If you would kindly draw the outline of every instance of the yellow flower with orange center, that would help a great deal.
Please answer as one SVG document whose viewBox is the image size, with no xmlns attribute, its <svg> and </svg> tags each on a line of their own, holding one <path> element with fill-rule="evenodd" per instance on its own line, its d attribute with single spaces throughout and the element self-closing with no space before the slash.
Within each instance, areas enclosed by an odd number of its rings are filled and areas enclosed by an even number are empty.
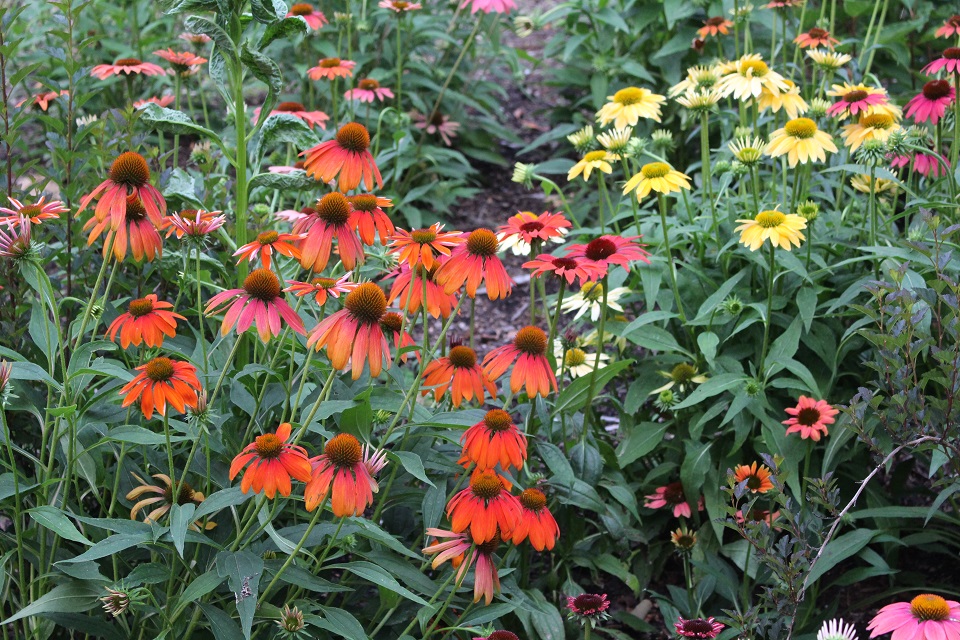
<svg viewBox="0 0 960 640">
<path fill-rule="evenodd" d="M 857 123 L 844 126 L 840 137 L 844 139 L 844 144 L 853 152 L 869 140 L 887 141 L 892 134 L 901 128 L 894 116 L 887 113 L 872 113 L 860 117 Z"/>
</svg>

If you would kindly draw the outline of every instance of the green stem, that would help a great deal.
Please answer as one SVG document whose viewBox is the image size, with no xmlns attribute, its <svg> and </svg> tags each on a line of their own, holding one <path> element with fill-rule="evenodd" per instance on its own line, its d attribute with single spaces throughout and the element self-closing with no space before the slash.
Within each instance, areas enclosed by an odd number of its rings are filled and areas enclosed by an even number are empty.
<svg viewBox="0 0 960 640">
<path fill-rule="evenodd" d="M 889 0 L 884 0 L 877 27 L 866 66 L 864 68 L 862 76 L 865 77 L 869 74 L 879 42 L 884 24 L 889 4 Z"/>
<path fill-rule="evenodd" d="M 705 196 L 709 202 L 718 254 L 718 261 L 721 247 L 720 227 L 715 204 L 712 192 L 712 179 L 710 159 L 709 138 L 709 113 L 705 112 L 701 115 L 701 152 L 702 172 L 704 191 Z"/>
<path fill-rule="evenodd" d="M 548 343 L 548 350 L 552 350 L 553 348 L 554 341 L 558 333 L 558 328 L 561 312 L 561 307 L 565 291 L 566 283 L 566 279 L 562 276 L 560 280 L 556 303 L 556 308 L 554 313 L 553 320 L 550 326 L 550 333 Z"/>
<path fill-rule="evenodd" d="M 294 549 L 268 585 L 266 589 L 261 594 L 258 603 L 258 608 L 265 602 L 272 589 L 292 563 L 304 545 L 310 534 L 318 522 L 326 503 L 326 498 L 316 509 L 306 530 Z"/>
<path fill-rule="evenodd" d="M 869 186 L 868 213 L 870 220 L 870 246 L 875 249 L 878 245 L 877 230 L 878 226 L 877 217 L 877 210 L 875 181 L 875 166 L 871 164 L 870 169 L 869 178 L 870 182 Z M 873 270 L 875 279 L 879 277 L 878 264 L 876 257 L 873 261 Z"/>
<path fill-rule="evenodd" d="M 402 111 L 402 76 L 403 72 L 402 59 L 402 37 L 403 13 L 399 13 L 397 19 L 396 28 L 397 32 L 396 47 L 396 83 L 397 87 L 396 98 L 396 105 L 398 113 Z M 428 117 L 432 117 L 432 114 L 428 114 Z"/>
<path fill-rule="evenodd" d="M 98 298 L 97 294 L 103 279 L 108 263 L 111 261 L 115 234 L 109 233 L 106 242 L 106 250 L 103 262 L 99 271 L 90 297 L 85 307 L 79 328 L 73 348 L 74 353 L 79 346 L 89 321 L 92 310 L 95 303 Z"/>
<path fill-rule="evenodd" d="M 666 200 L 663 194 L 657 193 L 658 197 L 661 221 L 662 232 L 667 263 L 667 266 L 678 314 L 682 323 L 686 325 L 686 317 L 683 308 L 677 282 L 672 254 L 672 250 L 669 238 L 669 232 L 667 220 L 667 205 Z M 606 295 L 606 289 L 604 289 L 604 295 Z"/>
<path fill-rule="evenodd" d="M 769 246 L 769 270 L 767 300 L 766 309 L 764 319 L 764 331 L 761 355 L 757 375 L 762 377 L 765 370 L 765 359 L 767 354 L 769 343 L 770 328 L 772 321 L 772 305 L 774 288 L 775 272 L 775 245 L 771 242 Z"/>
<path fill-rule="evenodd" d="M 196 255 L 196 265 L 197 307 L 198 330 L 202 353 L 202 369 L 205 375 L 208 369 L 208 360 L 207 347 L 204 333 L 204 319 L 202 301 L 202 281 L 200 276 L 201 272 L 201 250 L 197 246 Z"/>
<path fill-rule="evenodd" d="M 599 368 L 600 359 L 604 337 L 605 323 L 607 314 L 608 292 L 608 275 L 605 274 L 601 280 L 600 286 L 602 287 L 602 300 L 599 321 L 597 329 L 598 335 L 595 359 L 591 373 L 588 387 L 586 407 L 589 412 L 594 398 L 597 373 Z M 583 430 L 584 438 L 587 431 L 585 422 Z M 552 344 L 548 342 L 548 349 L 552 350 Z"/>
<path fill-rule="evenodd" d="M 951 149 L 951 165 L 948 172 L 952 172 L 956 169 L 958 161 L 960 157 L 960 73 L 954 72 L 954 85 L 957 96 L 954 101 L 954 116 L 955 114 L 953 143 Z M 941 153 L 941 149 L 937 149 L 937 154 Z"/>
<path fill-rule="evenodd" d="M 169 478 L 171 485 L 171 493 L 175 490 L 174 484 L 175 480 L 175 471 L 174 467 L 172 445 L 169 424 L 168 412 L 165 409 L 163 416 L 163 430 L 166 443 L 166 449 L 169 472 Z M 174 492 L 172 495 L 176 495 Z"/>
<path fill-rule="evenodd" d="M 179 112 L 181 109 L 181 85 L 182 81 L 181 76 L 177 71 L 174 76 L 174 93 L 175 109 Z M 173 168 L 177 168 L 179 165 L 179 150 L 180 146 L 179 141 L 179 133 L 174 134 L 173 164 Z"/>
</svg>

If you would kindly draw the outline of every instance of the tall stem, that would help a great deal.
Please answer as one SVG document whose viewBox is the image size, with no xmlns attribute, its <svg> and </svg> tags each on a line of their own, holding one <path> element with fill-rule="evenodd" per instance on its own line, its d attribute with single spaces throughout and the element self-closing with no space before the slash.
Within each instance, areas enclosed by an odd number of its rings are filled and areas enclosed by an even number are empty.
<svg viewBox="0 0 960 640">
<path fill-rule="evenodd" d="M 870 169 L 869 178 L 870 182 L 869 186 L 868 213 L 870 220 L 870 244 L 872 248 L 876 248 L 878 244 L 877 232 L 878 230 L 875 176 L 875 166 L 871 164 Z M 878 279 L 878 261 L 875 257 L 873 264 L 874 277 Z"/>
<path fill-rule="evenodd" d="M 549 328 L 550 332 L 548 343 L 548 349 L 552 351 L 553 347 L 554 341 L 558 333 L 558 326 L 561 313 L 561 307 L 565 291 L 566 280 L 563 276 L 559 280 L 559 289 L 556 302 L 556 309 L 554 313 L 553 320 Z"/>
<path fill-rule="evenodd" d="M 760 360 L 757 375 L 763 377 L 765 369 L 765 360 L 769 345 L 770 327 L 772 323 L 772 304 L 774 288 L 775 274 L 775 245 L 771 242 L 769 246 L 769 265 L 767 301 L 764 319 L 764 333 Z"/>
<path fill-rule="evenodd" d="M 600 314 L 597 330 L 598 337 L 596 347 L 596 354 L 591 373 L 590 378 L 587 395 L 587 401 L 585 405 L 587 412 L 591 408 L 594 397 L 597 374 L 601 357 L 604 339 L 605 323 L 607 314 L 608 290 L 608 276 L 605 274 L 601 280 L 602 294 L 602 298 Z M 585 420 L 583 431 L 584 440 L 587 431 Z M 552 344 L 548 344 L 548 349 L 552 349 Z"/>
<path fill-rule="evenodd" d="M 686 317 L 683 308 L 677 282 L 669 236 L 669 232 L 667 220 L 667 205 L 666 200 L 663 194 L 657 193 L 658 197 L 661 221 L 661 225 L 668 271 L 674 296 L 678 314 L 682 323 L 686 324 Z M 606 289 L 604 289 L 604 295 L 606 295 Z"/>
<path fill-rule="evenodd" d="M 714 230 L 718 254 L 718 260 L 721 246 L 720 229 L 714 199 L 712 193 L 712 178 L 710 160 L 709 137 L 709 113 L 705 112 L 701 115 L 701 153 L 702 171 L 704 194 L 709 203 Z"/>
<path fill-rule="evenodd" d="M 327 500 L 326 499 L 317 507 L 310 521 L 306 530 L 294 549 L 283 564 L 265 590 L 261 594 L 259 599 L 258 606 L 262 605 L 266 600 L 272 589 L 292 563 L 304 545 L 310 534 L 318 522 Z"/>
<path fill-rule="evenodd" d="M 79 329 L 75 341 L 73 350 L 76 351 L 80 344 L 90 318 L 93 306 L 98 298 L 97 294 L 103 279 L 108 264 L 111 260 L 115 235 L 114 233 L 108 233 L 104 258 L 92 291 L 93 295 L 89 298 L 84 310 Z"/>
<path fill-rule="evenodd" d="M 397 17 L 396 28 L 397 33 L 396 46 L 396 84 L 397 88 L 396 97 L 396 106 L 398 113 L 402 111 L 402 77 L 403 73 L 402 58 L 402 29 L 404 13 L 400 12 Z M 432 117 L 432 114 L 428 114 L 428 117 Z"/>
</svg>

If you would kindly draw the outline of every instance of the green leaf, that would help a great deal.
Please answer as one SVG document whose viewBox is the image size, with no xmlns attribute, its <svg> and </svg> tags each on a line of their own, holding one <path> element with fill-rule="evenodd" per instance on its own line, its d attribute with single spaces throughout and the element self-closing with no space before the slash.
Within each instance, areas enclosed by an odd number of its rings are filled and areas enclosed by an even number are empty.
<svg viewBox="0 0 960 640">
<path fill-rule="evenodd" d="M 166 442 L 165 436 L 136 425 L 122 425 L 110 430 L 106 437 L 111 440 L 127 443 L 150 446 L 165 446 Z M 171 442 L 180 442 L 191 439 L 187 436 L 171 435 Z"/>
<path fill-rule="evenodd" d="M 716 376 L 697 386 L 689 396 L 673 407 L 674 411 L 696 405 L 704 400 L 734 388 L 742 384 L 745 380 L 744 376 L 740 374 L 727 373 Z"/>
<path fill-rule="evenodd" d="M 699 334 L 697 337 L 697 341 L 700 351 L 707 363 L 708 367 L 712 368 L 714 365 L 714 360 L 716 356 L 719 343 L 719 337 L 715 333 L 707 331 Z"/>
<path fill-rule="evenodd" d="M 200 599 L 203 596 L 211 592 L 218 587 L 225 580 L 225 576 L 219 575 L 217 569 L 212 569 L 197 577 L 187 586 L 182 593 L 178 601 L 177 607 L 178 609 Z"/>
<path fill-rule="evenodd" d="M 234 593 L 237 599 L 237 609 L 240 616 L 241 628 L 246 639 L 250 640 L 251 629 L 256 608 L 260 580 L 264 566 L 263 559 L 259 556 L 247 551 L 234 552 L 224 551 L 217 554 L 215 560 L 218 576 L 227 578 L 229 587 Z"/>
<path fill-rule="evenodd" d="M 183 555 L 186 534 L 188 529 L 195 519 L 196 504 L 189 502 L 183 505 L 177 504 L 173 505 L 170 512 L 170 533 L 174 546 L 178 553 L 182 559 Z"/>
<path fill-rule="evenodd" d="M 858 529 L 835 538 L 828 543 L 820 558 L 812 568 L 807 577 L 807 584 L 812 584 L 828 571 L 844 560 L 860 552 L 873 538 L 878 532 L 868 529 Z"/>
<path fill-rule="evenodd" d="M 284 19 L 287 12 L 287 6 L 280 0 L 251 0 L 251 12 L 255 20 L 264 24 L 270 24 Z"/>
<path fill-rule="evenodd" d="M 211 630 L 216 640 L 238 640 L 243 637 L 243 633 L 240 628 L 232 618 L 224 611 L 212 605 L 201 603 L 198 604 L 210 622 L 211 626 Z"/>
<path fill-rule="evenodd" d="M 261 109 L 258 124 L 262 123 L 272 110 L 277 101 L 280 94 L 283 90 L 283 80 L 281 71 L 276 62 L 259 52 L 252 50 L 244 43 L 241 49 L 240 58 L 242 62 L 257 79 L 267 85 L 268 93 L 267 99 Z"/>
<path fill-rule="evenodd" d="M 222 54 L 227 56 L 231 61 L 235 61 L 239 58 L 235 44 L 228 34 L 221 27 L 211 20 L 202 16 L 192 15 L 185 20 L 184 24 L 187 31 L 195 33 L 201 33 L 209 36 Z"/>
<path fill-rule="evenodd" d="M 427 602 L 401 585 L 393 576 L 380 567 L 372 563 L 363 561 L 354 561 L 349 563 L 343 564 L 330 565 L 329 568 L 340 569 L 352 572 L 356 575 L 402 596 L 418 604 L 426 606 Z"/>
<path fill-rule="evenodd" d="M 304 121 L 289 114 L 274 114 L 267 117 L 253 144 L 253 156 L 259 160 L 267 145 L 292 144 L 297 150 L 305 150 L 317 144 L 318 139 L 315 133 Z M 314 186 L 318 184 L 314 180 Z"/>
<path fill-rule="evenodd" d="M 74 524 L 61 510 L 51 506 L 40 506 L 25 511 L 38 523 L 65 539 L 91 546 L 95 544 L 83 536 Z"/>
<path fill-rule="evenodd" d="M 278 189 L 284 191 L 301 191 L 316 190 L 319 186 L 318 181 L 311 177 L 301 170 L 297 170 L 287 174 L 283 174 L 266 172 L 255 175 L 249 182 L 249 189 L 259 188 Z"/>
<path fill-rule="evenodd" d="M 664 329 L 653 325 L 647 325 L 638 328 L 638 329 L 629 333 L 625 333 L 623 337 L 640 346 L 651 351 L 688 354 L 686 350 L 681 347 L 673 335 Z"/>
<path fill-rule="evenodd" d="M 307 33 L 309 27 L 304 19 L 298 16 L 286 17 L 268 24 L 259 43 L 259 47 L 261 50 L 265 48 L 272 42 L 277 39 L 282 39 L 289 40 L 297 36 Z"/>
<path fill-rule="evenodd" d="M 388 453 L 388 457 L 393 458 L 400 462 L 406 471 L 418 479 L 432 487 L 436 485 L 427 477 L 421 458 L 416 453 L 404 451 L 392 451 Z"/>
<path fill-rule="evenodd" d="M 323 615 L 323 618 L 314 622 L 314 625 L 326 630 L 340 637 L 350 640 L 369 640 L 362 626 L 353 615 L 342 609 L 331 607 L 320 606 L 319 608 Z"/>
<path fill-rule="evenodd" d="M 72 613 L 88 611 L 98 604 L 98 591 L 78 582 L 71 582 L 56 587 L 22 609 L 16 614 L 0 623 L 5 625 L 24 618 L 51 613 Z"/>
<path fill-rule="evenodd" d="M 116 554 L 135 546 L 148 543 L 153 539 L 150 533 L 143 533 L 141 534 L 116 534 L 108 537 L 97 543 L 85 552 L 75 557 L 61 560 L 56 564 L 65 563 L 75 563 L 93 560 Z"/>
<path fill-rule="evenodd" d="M 813 287 L 803 287 L 797 292 L 796 299 L 797 304 L 804 326 L 804 331 L 808 333 L 811 329 L 812 323 L 815 316 L 817 304 L 817 293 Z"/>
<path fill-rule="evenodd" d="M 626 438 L 622 441 L 617 449 L 617 458 L 621 469 L 653 451 L 662 441 L 667 429 L 671 423 L 667 422 L 663 423 L 641 422 L 630 427 L 627 432 Z"/>
<path fill-rule="evenodd" d="M 141 114 L 141 120 L 160 131 L 173 134 L 193 134 L 212 139 L 219 143 L 219 139 L 214 132 L 196 123 L 187 115 L 183 112 L 162 107 L 154 103 L 148 103 L 140 108 Z"/>
<path fill-rule="evenodd" d="M 699 496 L 707 473 L 711 467 L 712 460 L 710 452 L 712 442 L 698 443 L 687 439 L 685 443 L 685 453 L 680 472 L 680 477 L 689 503 L 694 509 Z"/>
<path fill-rule="evenodd" d="M 341 431 L 354 435 L 361 441 L 368 441 L 372 430 L 373 413 L 370 398 L 372 390 L 372 386 L 354 397 L 354 404 L 340 414 L 339 424 Z"/>
<path fill-rule="evenodd" d="M 555 406 L 555 413 L 578 411 L 587 403 L 591 374 L 576 379 L 560 393 Z M 616 361 L 607 366 L 597 370 L 593 391 L 595 397 L 601 392 L 605 385 L 609 382 L 621 371 L 633 363 L 632 359 Z"/>
</svg>

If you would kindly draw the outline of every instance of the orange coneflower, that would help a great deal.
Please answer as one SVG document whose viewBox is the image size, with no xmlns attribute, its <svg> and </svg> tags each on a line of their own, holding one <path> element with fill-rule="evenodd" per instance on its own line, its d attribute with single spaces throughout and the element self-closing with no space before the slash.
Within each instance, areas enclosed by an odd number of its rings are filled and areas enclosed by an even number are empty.
<svg viewBox="0 0 960 640">
<path fill-rule="evenodd" d="M 46 196 L 41 196 L 39 200 L 34 203 L 26 204 L 11 197 L 8 198 L 12 208 L 0 207 L 0 214 L 7 214 L 0 217 L 0 223 L 9 226 L 19 224 L 20 218 L 28 218 L 32 224 L 39 224 L 46 220 L 57 219 L 61 213 L 69 212 L 69 208 L 65 207 L 63 202 L 59 200 L 46 201 Z"/>
<path fill-rule="evenodd" d="M 315 293 L 315 299 L 318 304 L 325 305 L 329 297 L 339 298 L 341 293 L 348 293 L 358 286 L 357 283 L 349 282 L 352 272 L 348 272 L 338 278 L 317 277 L 308 283 L 291 280 L 286 281 L 290 286 L 283 291 L 292 292 L 297 298 Z"/>
<path fill-rule="evenodd" d="M 483 369 L 491 379 L 497 379 L 515 362 L 510 381 L 511 393 L 517 393 L 526 385 L 527 396 L 531 398 L 535 395 L 548 396 L 551 390 L 557 391 L 557 382 L 553 371 L 546 357 L 547 337 L 542 329 L 528 325 L 517 332 L 513 341 L 488 353 L 483 362 Z"/>
<path fill-rule="evenodd" d="M 374 245 L 375 235 L 379 235 L 380 241 L 384 245 L 395 232 L 395 226 L 383 209 L 393 207 L 392 201 L 387 198 L 380 197 L 373 194 L 360 194 L 347 197 L 351 211 L 349 225 L 356 230 L 365 245 Z"/>
<path fill-rule="evenodd" d="M 127 151 L 123 153 L 114 160 L 108 174 L 108 178 L 82 199 L 77 215 L 87 208 L 92 200 L 100 195 L 95 211 L 96 218 L 101 221 L 110 216 L 112 228 L 116 230 L 120 225 L 125 215 L 128 195 L 135 195 L 143 204 L 151 218 L 158 220 L 166 213 L 166 203 L 160 192 L 150 184 L 150 171 L 146 161 L 141 154 Z"/>
<path fill-rule="evenodd" d="M 151 261 L 162 252 L 162 239 L 157 229 L 164 225 L 163 217 L 152 214 L 134 193 L 125 198 L 125 211 L 117 226 L 114 226 L 111 218 L 92 217 L 85 224 L 82 230 L 90 232 L 87 244 L 92 245 L 101 234 L 106 231 L 103 254 L 106 258 L 110 237 L 113 236 L 112 253 L 119 262 L 126 257 L 128 242 L 134 258 L 138 262 L 144 259 Z"/>
<path fill-rule="evenodd" d="M 562 213 L 551 213 L 546 211 L 539 215 L 529 211 L 521 211 L 510 217 L 505 225 L 499 227 L 498 239 L 500 244 L 500 250 L 510 248 L 515 255 L 529 255 L 533 243 L 538 242 L 543 243 L 550 241 L 562 243 L 567 230 L 572 226 Z"/>
<path fill-rule="evenodd" d="M 175 100 L 175 96 L 168 94 L 158 97 L 154 96 L 134 101 L 133 107 L 138 109 L 148 104 L 156 104 L 161 107 L 165 108 L 172 104 Z"/>
<path fill-rule="evenodd" d="M 789 427 L 786 431 L 787 434 L 794 433 L 799 433 L 802 439 L 811 439 L 818 442 L 822 436 L 828 435 L 828 425 L 833 424 L 839 411 L 824 400 L 817 400 L 801 395 L 796 406 L 785 408 L 786 413 L 792 417 L 782 422 Z"/>
<path fill-rule="evenodd" d="M 364 455 L 363 447 L 353 435 L 342 433 L 333 437 L 327 442 L 323 454 L 310 460 L 312 467 L 312 473 L 304 491 L 305 506 L 308 511 L 312 511 L 330 495 L 333 514 L 337 517 L 358 516 L 373 503 L 373 493 L 378 492 L 378 485 L 373 476 L 376 471 L 383 467 L 381 454 Z M 377 460 L 377 464 L 371 467 L 370 460 Z"/>
<path fill-rule="evenodd" d="M 129 75 L 134 74 L 141 74 L 149 76 L 160 75 L 164 75 L 164 71 L 160 66 L 133 58 L 125 58 L 116 60 L 114 64 L 103 64 L 94 66 L 90 71 L 90 75 L 103 81 L 112 75 L 119 75 L 122 73 Z"/>
<path fill-rule="evenodd" d="M 207 59 L 196 55 L 190 52 L 178 52 L 168 47 L 168 49 L 154 51 L 154 54 L 170 63 L 172 68 L 171 73 L 182 76 L 190 75 L 197 72 L 200 66 L 206 63 Z"/>
<path fill-rule="evenodd" d="M 829 32 L 819 27 L 813 27 L 808 32 L 799 34 L 793 41 L 801 48 L 813 48 L 824 47 L 829 49 L 833 49 L 835 45 L 839 44 L 839 41 L 831 36 Z"/>
<path fill-rule="evenodd" d="M 126 385 L 118 393 L 125 396 L 121 406 L 126 407 L 139 400 L 142 412 L 148 420 L 152 417 L 154 410 L 165 415 L 168 402 L 181 413 L 185 412 L 186 407 L 196 408 L 198 401 L 198 391 L 202 388 L 194 366 L 186 362 L 175 361 L 165 357 L 157 357 L 135 369 L 140 372 Z"/>
<path fill-rule="evenodd" d="M 151 506 L 143 521 L 147 523 L 159 523 L 160 519 L 169 512 L 174 504 L 181 506 L 192 504 L 198 507 L 205 499 L 204 494 L 194 490 L 187 482 L 179 485 L 176 496 L 173 495 L 172 487 L 173 483 L 167 474 L 155 474 L 151 477 L 159 480 L 161 484 L 151 485 L 147 481 L 136 474 L 130 473 L 141 484 L 126 494 L 126 500 L 138 499 L 145 494 L 158 494 L 154 497 L 149 497 L 141 499 L 132 506 L 130 514 L 131 520 L 136 520 L 139 512 Z M 208 530 L 216 527 L 216 522 L 208 522 L 204 524 L 196 521 L 189 526 L 190 530 L 198 531 L 202 528 Z"/>
<path fill-rule="evenodd" d="M 734 26 L 732 21 L 728 20 L 722 16 L 711 17 L 704 21 L 703 25 L 697 32 L 701 39 L 704 40 L 709 36 L 717 37 L 719 34 L 728 35 L 730 27 Z"/>
<path fill-rule="evenodd" d="M 295 225 L 294 232 L 306 235 L 300 247 L 300 262 L 303 268 L 317 272 L 323 271 L 327 265 L 333 248 L 333 241 L 336 237 L 340 257 L 345 267 L 351 270 L 364 261 L 364 250 L 360 240 L 354 232 L 351 223 L 351 210 L 349 201 L 342 193 L 332 192 L 322 197 L 315 205 L 315 213 L 310 214 Z"/>
<path fill-rule="evenodd" d="M 516 545 L 529 538 L 531 545 L 538 551 L 550 550 L 554 548 L 556 540 L 560 535 L 559 527 L 554 517 L 546 506 L 546 495 L 537 488 L 529 488 L 522 492 L 519 499 L 521 507 L 521 518 L 511 536 L 511 542 Z"/>
<path fill-rule="evenodd" d="M 217 294 L 209 300 L 205 310 L 206 315 L 212 315 L 226 308 L 221 334 L 226 335 L 236 325 L 238 334 L 243 333 L 251 327 L 255 326 L 262 341 L 266 344 L 273 335 L 279 335 L 281 328 L 281 317 L 297 334 L 306 335 L 304 323 L 297 314 L 281 296 L 281 284 L 276 275 L 268 269 L 260 268 L 249 274 L 244 281 L 242 288 L 226 290 Z"/>
<path fill-rule="evenodd" d="M 143 298 L 130 301 L 127 312 L 121 315 L 112 322 L 106 333 L 111 341 L 115 341 L 118 331 L 120 335 L 122 349 L 127 349 L 130 345 L 139 346 L 144 343 L 149 347 L 161 347 L 165 336 L 173 338 L 176 334 L 176 327 L 177 319 L 187 320 L 181 315 L 169 310 L 174 307 L 171 303 L 158 300 L 156 294 L 149 294 Z"/>
<path fill-rule="evenodd" d="M 347 78 L 352 76 L 352 69 L 356 66 L 356 62 L 339 58 L 325 58 L 319 60 L 318 65 L 308 70 L 308 76 L 313 80 L 327 79 L 333 80 L 339 77 Z"/>
<path fill-rule="evenodd" d="M 396 233 L 391 239 L 389 252 L 398 254 L 398 261 L 413 266 L 421 264 L 429 270 L 433 269 L 435 262 L 435 252 L 440 255 L 451 256 L 451 249 L 467 241 L 460 231 L 442 232 L 443 224 L 435 223 L 429 227 L 410 231 L 396 228 Z"/>
<path fill-rule="evenodd" d="M 49 107 L 49 103 L 59 97 L 65 96 L 69 96 L 69 90 L 61 90 L 59 91 L 41 91 L 35 95 L 24 99 L 17 103 L 15 107 L 19 108 L 28 101 L 40 108 L 42 111 L 46 112 Z"/>
<path fill-rule="evenodd" d="M 246 258 L 251 264 L 259 257 L 265 269 L 270 269 L 272 256 L 274 251 L 292 258 L 299 260 L 301 253 L 297 247 L 289 243 L 305 239 L 303 234 L 283 234 L 270 230 L 259 234 L 254 241 L 240 247 L 234 252 L 233 256 L 239 256 L 238 265 Z"/>
<path fill-rule="evenodd" d="M 499 464 L 504 471 L 512 467 L 518 469 L 522 468 L 527 458 L 527 446 L 524 434 L 519 431 L 508 412 L 501 409 L 494 409 L 487 412 L 482 420 L 468 429 L 460 439 L 463 446 L 462 455 L 458 463 L 465 466 L 475 462 L 479 470 L 490 469 Z"/>
<path fill-rule="evenodd" d="M 462 582 L 466 572 L 475 565 L 474 590 L 474 603 L 484 598 L 487 605 L 491 604 L 494 594 L 500 592 L 500 583 L 493 555 L 501 543 L 501 537 L 498 531 L 491 540 L 475 546 L 471 551 L 473 546 L 468 535 L 461 533 L 434 528 L 428 528 L 426 532 L 428 536 L 439 539 L 435 543 L 424 548 L 423 552 L 428 555 L 437 554 L 432 563 L 434 569 L 449 559 L 454 568 L 457 568 L 456 578 L 458 583 Z M 442 542 L 440 540 L 445 538 L 450 539 Z"/>
<path fill-rule="evenodd" d="M 326 122 L 331 118 L 327 114 L 321 111 L 308 111 L 302 103 L 291 101 L 279 103 L 269 114 L 270 116 L 287 114 L 297 118 L 305 122 L 311 129 L 316 125 L 322 129 L 326 128 Z M 253 121 L 255 123 L 259 119 L 261 111 L 261 107 L 257 107 L 254 112 Z"/>
<path fill-rule="evenodd" d="M 379 323 L 386 311 L 386 297 L 378 285 L 369 282 L 360 284 L 346 296 L 343 309 L 326 318 L 311 330 L 307 344 L 318 351 L 325 346 L 332 366 L 343 371 L 352 357 L 351 369 L 353 380 L 358 379 L 363 371 L 365 361 L 369 363 L 371 376 L 376 377 L 381 373 L 385 361 L 388 369 L 392 361 L 388 342 Z"/>
<path fill-rule="evenodd" d="M 487 392 L 494 399 L 497 394 L 496 386 L 479 366 L 476 352 L 469 347 L 457 344 L 451 347 L 449 355 L 431 360 L 423 372 L 423 383 L 425 387 L 433 387 L 434 400 L 438 402 L 451 389 L 451 403 L 458 409 L 463 401 L 472 401 L 475 397 L 482 406 Z M 431 390 L 424 388 L 421 393 L 426 396 Z"/>
<path fill-rule="evenodd" d="M 500 534 L 508 538 L 519 521 L 521 508 L 518 499 L 507 491 L 503 479 L 491 469 L 475 471 L 471 477 L 470 486 L 456 494 L 447 505 L 447 514 L 451 521 L 452 531 L 459 533 L 469 529 L 474 543 L 479 545 L 495 539 Z"/>
<path fill-rule="evenodd" d="M 512 282 L 497 254 L 499 246 L 496 234 L 489 229 L 481 228 L 470 233 L 465 243 L 454 249 L 449 260 L 443 263 L 436 273 L 437 282 L 444 287 L 445 293 L 450 294 L 458 290 L 465 285 L 466 294 L 472 298 L 476 296 L 477 288 L 485 281 L 488 296 L 492 301 L 511 295 Z"/>
<path fill-rule="evenodd" d="M 252 461 L 254 462 L 245 470 L 241 484 L 241 491 L 248 494 L 252 488 L 254 493 L 264 492 L 267 498 L 273 499 L 278 492 L 285 497 L 289 496 L 292 489 L 291 478 L 304 482 L 310 482 L 312 470 L 311 464 L 303 447 L 288 443 L 292 429 L 290 423 L 281 423 L 276 432 L 261 435 L 248 445 L 233 459 L 229 472 L 231 482 L 242 468 Z"/>
<path fill-rule="evenodd" d="M 416 344 L 408 332 L 404 330 L 404 318 L 400 313 L 394 312 L 387 312 L 381 318 L 379 322 L 381 328 L 385 335 L 392 335 L 394 339 L 394 345 L 398 355 L 398 359 L 405 363 L 408 357 L 407 353 L 400 354 L 400 351 L 408 347 L 415 346 Z M 417 357 L 420 361 L 421 355 L 417 349 Z"/>
<path fill-rule="evenodd" d="M 753 493 L 765 493 L 775 488 L 770 478 L 772 474 L 770 469 L 764 465 L 759 465 L 756 461 L 749 465 L 738 465 L 734 470 L 734 479 L 737 484 L 746 483 L 745 488 Z"/>
<path fill-rule="evenodd" d="M 423 294 L 423 279 L 426 278 L 426 304 L 428 313 L 435 318 L 448 318 L 457 304 L 457 294 L 446 294 L 441 286 L 435 281 L 435 275 L 440 263 L 436 262 L 433 269 L 427 269 L 421 263 L 412 268 L 405 262 L 400 264 L 399 270 L 394 272 L 398 274 L 391 288 L 388 303 L 392 305 L 396 300 L 398 307 L 413 315 L 421 309 Z"/>
<path fill-rule="evenodd" d="M 329 22 L 323 13 L 314 8 L 312 4 L 304 2 L 292 4 L 286 17 L 300 17 L 304 19 L 312 30 L 318 30 L 324 25 Z"/>
<path fill-rule="evenodd" d="M 300 153 L 301 157 L 305 155 L 304 168 L 307 174 L 323 182 L 329 182 L 337 179 L 338 189 L 344 193 L 359 186 L 363 182 L 365 189 L 371 190 L 375 181 L 378 189 L 383 185 L 381 174 L 369 149 L 370 145 L 370 136 L 366 127 L 356 122 L 351 122 L 341 127 L 334 138 Z"/>
</svg>

